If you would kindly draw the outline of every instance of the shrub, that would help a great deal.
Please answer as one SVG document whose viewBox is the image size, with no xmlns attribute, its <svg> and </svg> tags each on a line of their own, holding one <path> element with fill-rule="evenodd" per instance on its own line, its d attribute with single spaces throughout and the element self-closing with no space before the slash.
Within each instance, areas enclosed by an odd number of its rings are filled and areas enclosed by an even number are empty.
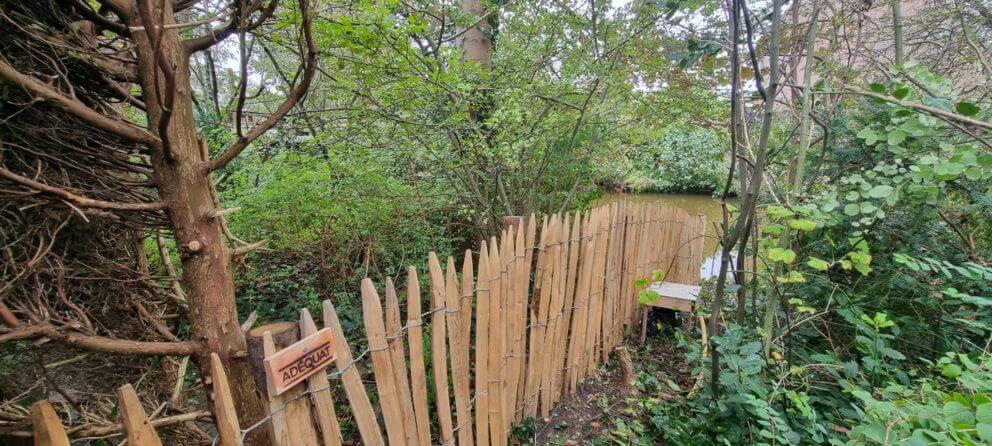
<svg viewBox="0 0 992 446">
<path fill-rule="evenodd" d="M 650 179 L 650 183 L 644 190 L 660 192 L 711 192 L 722 186 L 727 169 L 725 152 L 727 146 L 718 132 L 706 128 L 695 129 L 669 128 L 662 137 L 650 147 L 640 161 L 638 170 Z"/>
</svg>

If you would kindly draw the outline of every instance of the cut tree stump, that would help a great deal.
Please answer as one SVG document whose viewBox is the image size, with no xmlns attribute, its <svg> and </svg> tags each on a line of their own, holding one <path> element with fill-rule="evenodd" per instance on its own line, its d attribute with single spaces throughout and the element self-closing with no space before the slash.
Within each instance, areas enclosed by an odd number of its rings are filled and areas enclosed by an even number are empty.
<svg viewBox="0 0 992 446">
<path fill-rule="evenodd" d="M 264 364 L 265 354 L 263 344 L 263 336 L 265 332 L 270 332 L 277 350 L 281 350 L 299 340 L 299 328 L 297 323 L 285 321 L 266 324 L 248 330 L 246 338 L 249 361 L 256 384 L 263 397 L 267 395 L 267 382 Z"/>
</svg>

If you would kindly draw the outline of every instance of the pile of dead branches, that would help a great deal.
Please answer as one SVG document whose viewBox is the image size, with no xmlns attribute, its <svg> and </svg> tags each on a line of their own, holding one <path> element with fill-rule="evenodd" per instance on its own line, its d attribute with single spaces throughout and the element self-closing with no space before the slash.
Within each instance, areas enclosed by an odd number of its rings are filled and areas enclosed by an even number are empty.
<svg viewBox="0 0 992 446">
<path fill-rule="evenodd" d="M 99 130 L 68 113 L 17 88 L 0 84 L 0 324 L 0 353 L 0 440 L 5 433 L 29 430 L 27 405 L 42 396 L 61 403 L 71 418 L 66 425 L 108 425 L 115 422 L 105 418 L 115 406 L 114 389 L 125 382 L 145 384 L 139 387 L 151 400 L 172 402 L 174 407 L 161 407 L 163 413 L 188 410 L 177 394 L 178 359 L 154 360 L 148 357 L 112 355 L 75 348 L 71 342 L 49 342 L 53 339 L 80 337 L 159 341 L 176 341 L 183 306 L 155 246 L 157 230 L 166 223 L 161 212 L 120 212 L 116 209 L 77 206 L 71 194 L 90 199 L 139 206 L 156 200 L 145 147 Z M 0 11 L 0 59 L 70 94 L 77 100 L 108 115 L 126 115 L 128 104 L 140 103 L 125 87 L 133 75 L 126 46 L 91 39 L 90 21 L 83 22 L 78 9 L 48 2 L 2 1 Z M 32 330 L 48 330 L 45 338 L 30 336 Z M 46 185 L 58 185 L 58 190 L 42 191 Z M 151 268 L 147 245 L 154 254 Z"/>
</svg>

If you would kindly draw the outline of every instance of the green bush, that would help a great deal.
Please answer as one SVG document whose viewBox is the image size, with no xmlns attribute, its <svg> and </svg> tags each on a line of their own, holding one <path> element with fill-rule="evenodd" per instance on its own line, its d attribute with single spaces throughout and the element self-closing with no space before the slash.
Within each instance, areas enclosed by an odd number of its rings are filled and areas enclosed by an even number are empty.
<svg viewBox="0 0 992 446">
<path fill-rule="evenodd" d="M 635 177 L 646 177 L 649 181 L 644 190 L 656 192 L 712 192 L 721 187 L 725 180 L 727 170 L 726 159 L 727 143 L 723 141 L 719 133 L 710 129 L 685 129 L 676 127 L 668 129 L 660 139 L 649 147 L 640 157 Z"/>
<path fill-rule="evenodd" d="M 437 251 L 440 256 L 449 255 L 455 243 L 446 226 L 446 204 L 426 186 L 417 186 L 403 180 L 393 163 L 370 152 L 351 150 L 338 155 L 316 156 L 283 152 L 266 160 L 254 160 L 232 174 L 223 191 L 225 207 L 240 207 L 228 217 L 232 232 L 247 241 L 269 240 L 266 246 L 273 251 L 250 255 L 245 262 L 237 296 L 249 304 L 240 307 L 257 310 L 262 318 L 295 318 L 295 311 L 304 306 L 315 308 L 322 299 L 333 299 L 346 314 L 349 306 L 360 307 L 357 297 L 358 281 L 367 276 L 405 279 L 407 265 L 423 270 L 428 252 Z"/>
</svg>

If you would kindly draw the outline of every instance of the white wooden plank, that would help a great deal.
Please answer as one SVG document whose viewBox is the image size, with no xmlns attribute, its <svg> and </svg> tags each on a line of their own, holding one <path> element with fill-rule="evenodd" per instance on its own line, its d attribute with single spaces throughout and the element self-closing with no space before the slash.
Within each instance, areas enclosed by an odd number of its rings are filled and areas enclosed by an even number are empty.
<svg viewBox="0 0 992 446">
<path fill-rule="evenodd" d="M 695 302 L 700 294 L 701 290 L 700 286 L 689 285 L 669 282 L 656 282 L 651 284 L 648 289 L 656 292 L 663 297 L 687 300 Z"/>
</svg>

